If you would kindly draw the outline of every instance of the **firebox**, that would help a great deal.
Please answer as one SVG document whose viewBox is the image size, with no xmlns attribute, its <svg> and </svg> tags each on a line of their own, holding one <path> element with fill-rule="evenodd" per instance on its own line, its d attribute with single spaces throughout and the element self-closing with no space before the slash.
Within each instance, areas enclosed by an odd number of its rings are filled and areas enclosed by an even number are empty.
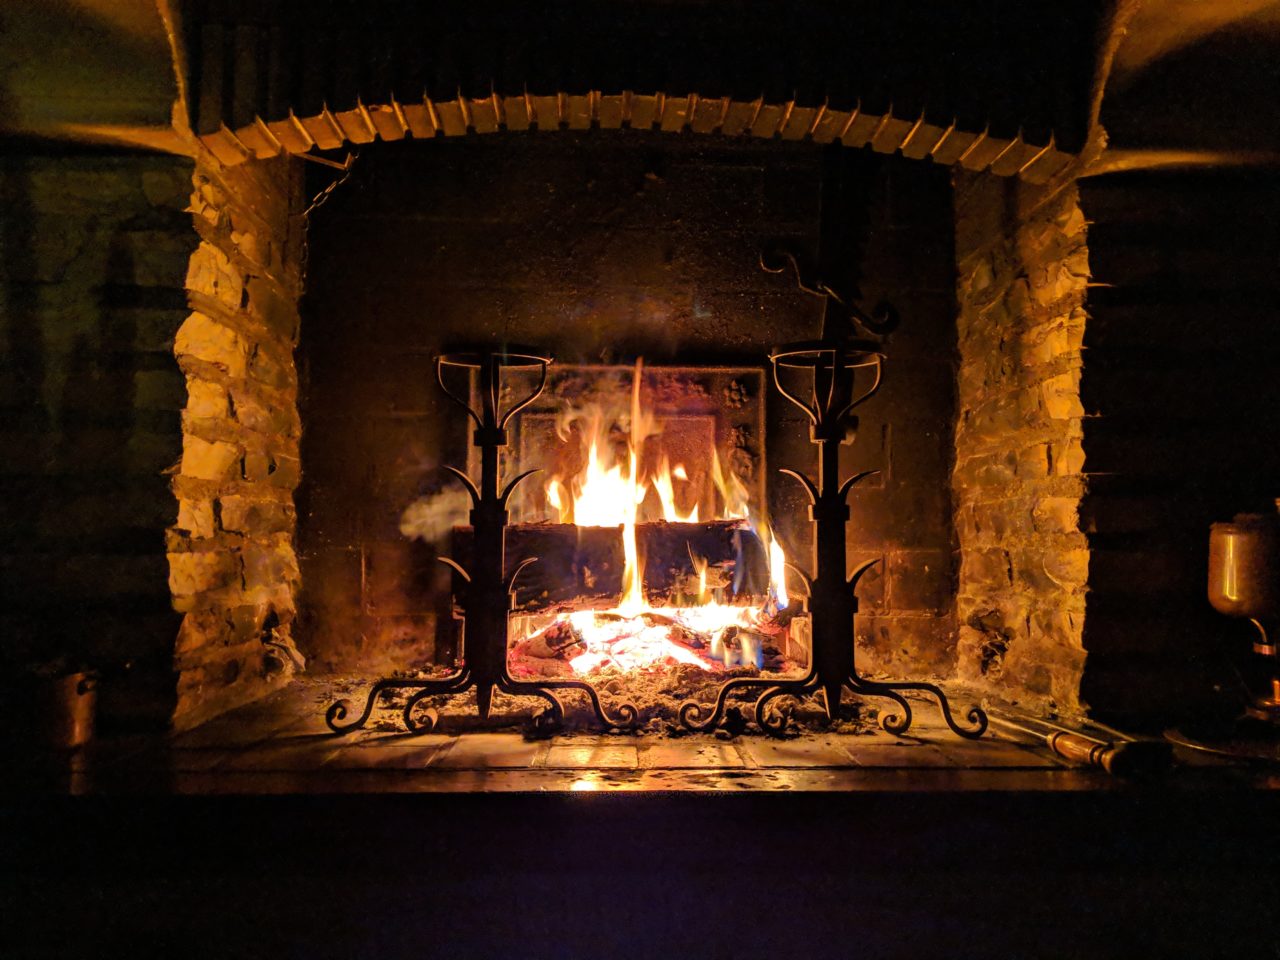
<svg viewBox="0 0 1280 960">
<path fill-rule="evenodd" d="M 825 479 L 832 499 L 846 477 L 849 516 L 828 518 L 859 589 L 858 635 L 867 667 L 881 677 L 918 680 L 954 674 L 957 663 L 955 533 L 949 484 L 956 422 L 952 228 L 948 183 L 936 170 L 815 145 L 706 142 L 598 131 L 552 138 L 513 134 L 451 144 L 392 144 L 367 147 L 313 218 L 301 350 L 304 435 L 299 534 L 303 588 L 299 640 L 316 667 L 444 691 L 467 651 L 465 597 L 478 561 L 468 487 L 483 484 L 485 402 L 504 423 L 494 462 L 497 492 L 534 470 L 505 500 L 504 569 L 511 596 L 505 655 L 509 683 L 586 683 L 606 702 L 598 720 L 626 716 L 654 730 L 715 699 L 722 682 L 758 676 L 791 682 L 816 668 L 810 607 L 818 448 L 833 451 Z M 834 386 L 820 359 L 794 363 L 771 353 L 788 345 L 824 341 L 877 359 L 865 407 L 827 410 L 823 427 L 810 407 L 831 405 Z M 486 384 L 481 362 L 451 362 L 458 345 L 548 361 L 507 364 Z M 891 303 L 904 323 L 881 327 L 857 303 Z M 318 195 L 340 175 L 319 168 L 310 188 Z M 746 708 L 762 690 L 743 683 Z M 881 377 L 881 348 L 893 354 Z"/>
</svg>

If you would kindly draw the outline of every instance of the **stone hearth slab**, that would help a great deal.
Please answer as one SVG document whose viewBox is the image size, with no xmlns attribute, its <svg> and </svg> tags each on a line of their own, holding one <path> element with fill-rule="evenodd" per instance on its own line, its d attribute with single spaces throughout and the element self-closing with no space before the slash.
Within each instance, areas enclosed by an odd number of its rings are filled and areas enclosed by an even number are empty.
<svg viewBox="0 0 1280 960">
<path fill-rule="evenodd" d="M 551 768 L 635 769 L 638 765 L 637 747 L 628 745 L 604 744 L 593 745 L 587 744 L 553 744 L 547 752 L 544 766 Z"/>
<path fill-rule="evenodd" d="M 660 744 L 643 748 L 640 753 L 640 766 L 646 769 L 693 769 L 716 768 L 739 768 L 745 766 L 745 762 L 739 752 L 731 744 L 699 742 L 677 742 L 666 744 Z"/>
<path fill-rule="evenodd" d="M 540 743 L 525 741 L 519 734 L 472 734 L 454 739 L 452 746 L 444 747 L 434 766 L 449 769 L 527 768 L 533 765 L 544 745 Z"/>
<path fill-rule="evenodd" d="M 819 736 L 786 741 L 779 741 L 759 739 L 741 743 L 741 748 L 745 756 L 757 766 L 764 767 L 848 767 L 856 765 L 841 744 L 839 738 L 832 736 Z"/>
</svg>

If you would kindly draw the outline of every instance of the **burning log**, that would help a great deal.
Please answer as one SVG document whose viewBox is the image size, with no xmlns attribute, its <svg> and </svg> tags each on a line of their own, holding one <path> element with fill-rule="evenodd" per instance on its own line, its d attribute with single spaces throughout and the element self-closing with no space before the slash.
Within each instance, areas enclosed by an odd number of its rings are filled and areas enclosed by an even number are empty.
<svg viewBox="0 0 1280 960">
<path fill-rule="evenodd" d="M 539 561 L 524 568 L 516 583 L 516 611 L 521 613 L 608 609 L 621 601 L 624 558 L 622 527 L 581 527 L 574 524 L 515 524 L 506 530 L 506 571 L 509 575 L 525 557 L 537 557 Z M 638 549 L 644 570 L 643 579 L 646 596 L 656 605 L 675 605 L 682 600 L 696 604 L 700 590 L 697 564 L 706 563 L 706 590 L 723 592 L 726 599 L 764 599 L 768 590 L 767 556 L 762 544 L 743 520 L 727 520 L 692 523 L 639 523 L 636 528 Z M 471 562 L 472 528 L 454 527 L 452 554 L 466 569 Z M 456 577 L 453 591 L 460 594 L 463 584 Z"/>
</svg>

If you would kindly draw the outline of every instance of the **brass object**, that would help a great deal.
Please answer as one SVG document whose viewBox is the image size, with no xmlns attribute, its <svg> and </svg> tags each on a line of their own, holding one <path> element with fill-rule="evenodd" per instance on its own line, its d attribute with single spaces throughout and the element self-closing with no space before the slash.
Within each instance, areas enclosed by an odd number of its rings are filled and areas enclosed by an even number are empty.
<svg viewBox="0 0 1280 960">
<path fill-rule="evenodd" d="M 1232 523 L 1213 523 L 1210 532 L 1208 598 L 1214 608 L 1224 615 L 1254 619 L 1275 619 L 1280 612 L 1280 518 L 1259 514 L 1238 514 Z"/>
<path fill-rule="evenodd" d="M 1280 725 L 1280 661 L 1271 634 L 1280 615 L 1280 516 L 1263 514 L 1238 514 L 1231 523 L 1216 523 L 1211 526 L 1209 552 L 1208 599 L 1215 610 L 1228 616 L 1250 619 L 1259 636 L 1253 643 L 1253 653 L 1268 659 L 1271 672 L 1268 691 L 1258 695 L 1245 711 L 1250 718 Z"/>
<path fill-rule="evenodd" d="M 1081 721 L 1091 727 L 1095 727 L 1107 736 L 1101 737 L 1039 717 L 1028 716 L 1010 711 L 1005 714 L 988 708 L 991 725 L 1027 735 L 1041 741 L 1057 756 L 1071 763 L 1096 767 L 1118 777 L 1124 777 L 1156 774 L 1166 770 L 1172 765 L 1172 745 L 1164 740 L 1137 739 L 1093 721 Z"/>
</svg>

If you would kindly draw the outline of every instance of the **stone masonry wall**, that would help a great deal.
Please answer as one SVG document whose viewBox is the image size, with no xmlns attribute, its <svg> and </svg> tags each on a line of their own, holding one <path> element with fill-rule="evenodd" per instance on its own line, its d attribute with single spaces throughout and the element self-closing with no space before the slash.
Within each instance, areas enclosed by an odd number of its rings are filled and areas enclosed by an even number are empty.
<svg viewBox="0 0 1280 960">
<path fill-rule="evenodd" d="M 981 174 L 956 173 L 955 190 L 959 363 L 955 469 L 952 478 L 960 562 L 957 604 L 960 677 L 991 689 L 998 696 L 1035 707 L 1077 711 L 1084 656 L 1082 637 L 1090 550 L 1079 524 L 1079 505 L 1085 486 L 1080 382 L 1085 321 L 1084 300 L 1089 273 L 1085 223 L 1075 186 L 1034 187 Z"/>
<path fill-rule="evenodd" d="M 271 691 L 302 665 L 291 640 L 299 573 L 293 545 L 295 514 L 292 497 L 299 478 L 300 422 L 296 407 L 297 375 L 292 356 L 298 333 L 297 301 L 301 287 L 301 177 L 296 160 L 261 162 L 225 169 L 210 157 L 201 157 L 195 172 L 190 204 L 200 242 L 190 260 L 185 284 L 191 312 L 177 333 L 174 350 L 187 384 L 181 459 L 171 484 L 178 501 L 178 516 L 168 535 L 169 582 L 174 608 L 184 614 L 174 656 L 179 675 L 174 725 L 180 730 Z"/>
<path fill-rule="evenodd" d="M 187 158 L 10 143 L 0 162 L 0 448 L 0 685 L 12 682 L 36 665 L 88 666 L 101 670 L 98 728 L 164 727 L 173 706 L 172 650 L 177 624 L 166 587 L 164 529 L 176 515 L 164 472 L 181 454 L 182 377 L 172 355 L 173 338 L 185 315 L 184 272 L 196 239 L 185 211 L 192 166 Z"/>
</svg>

